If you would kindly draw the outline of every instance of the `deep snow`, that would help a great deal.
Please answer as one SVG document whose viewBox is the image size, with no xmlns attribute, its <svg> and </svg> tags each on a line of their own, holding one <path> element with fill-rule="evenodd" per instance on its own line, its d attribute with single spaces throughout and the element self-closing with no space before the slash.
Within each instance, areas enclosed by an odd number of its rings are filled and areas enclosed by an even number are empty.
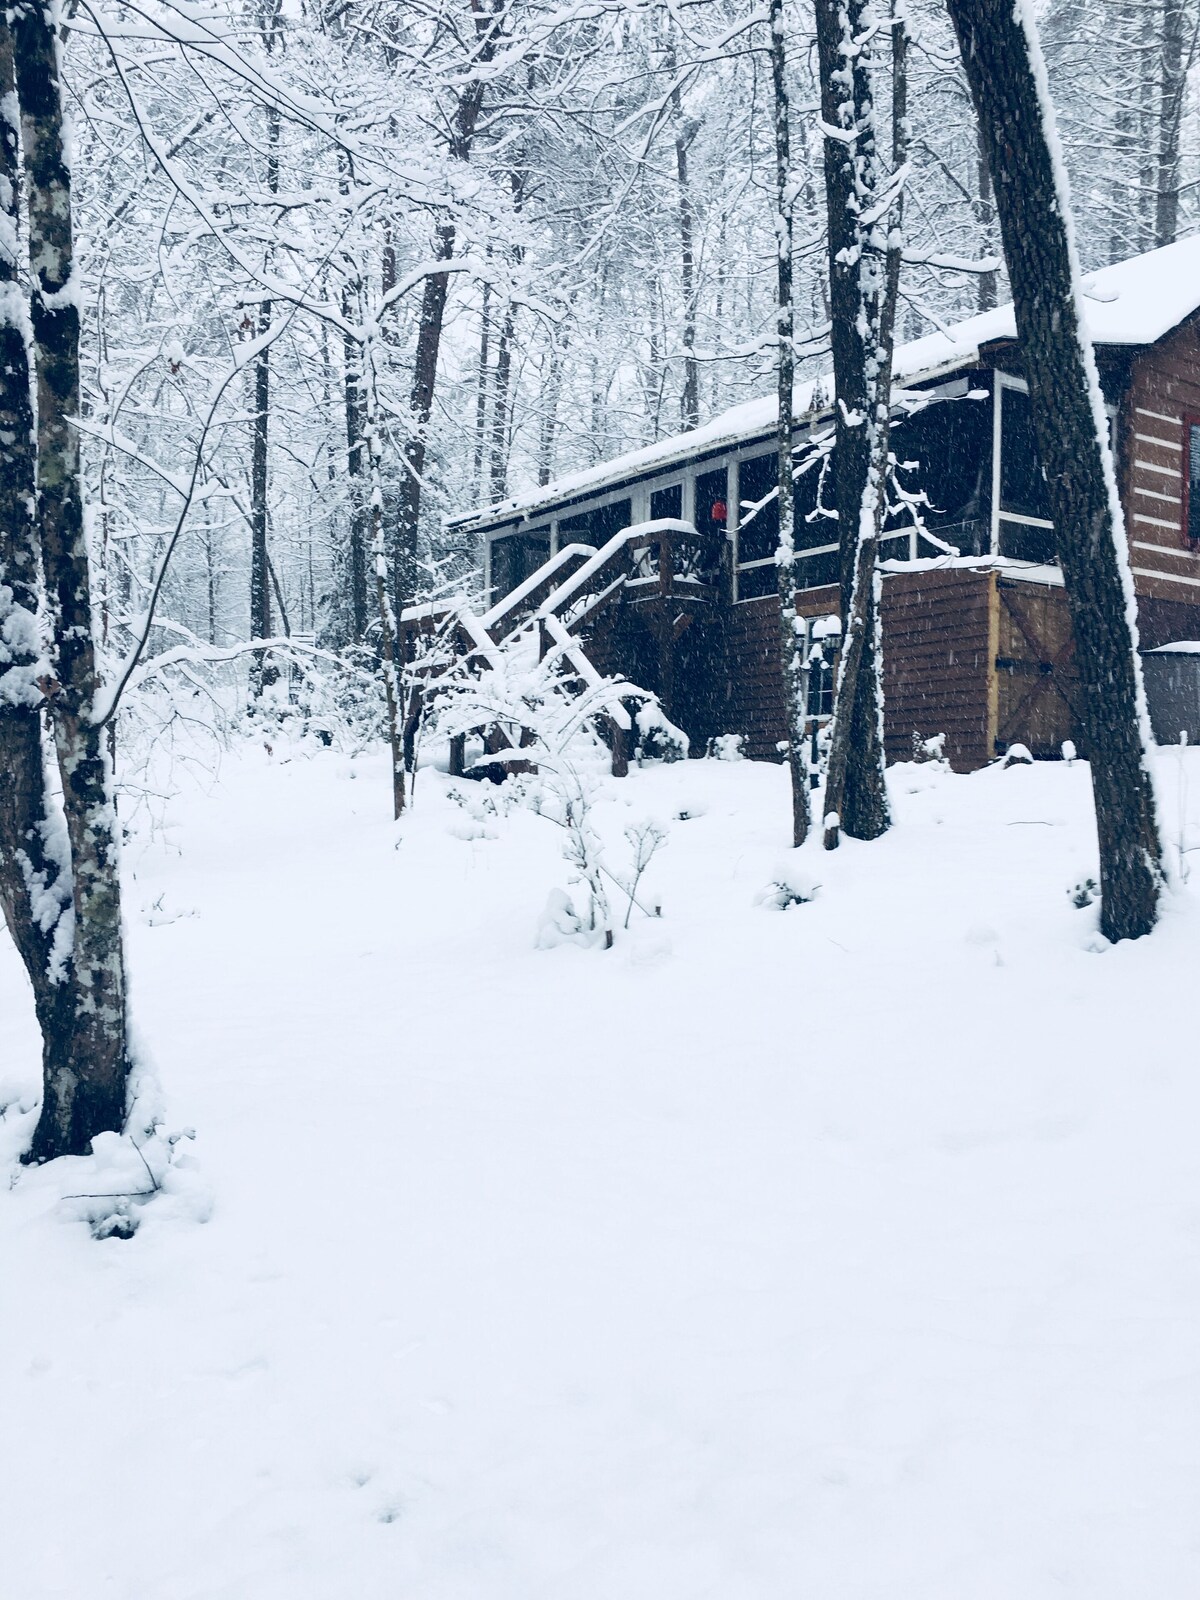
<svg viewBox="0 0 1200 1600">
<path fill-rule="evenodd" d="M 1174 895 L 1153 938 L 1108 950 L 1066 890 L 1093 870 L 1087 768 L 1042 764 L 958 778 L 924 767 L 892 771 L 898 826 L 885 841 L 806 859 L 818 898 L 782 912 L 754 902 L 788 859 L 786 774 L 764 764 L 697 762 L 646 770 L 608 788 L 607 831 L 646 815 L 676 819 L 646 885 L 665 912 L 603 950 L 533 947 L 547 893 L 566 884 L 558 834 L 536 815 L 468 818 L 424 772 L 413 817 L 393 827 L 383 760 L 329 753 L 286 761 L 256 750 L 225 762 L 217 785 L 172 800 L 168 826 L 126 852 L 133 994 L 138 1026 L 161 1079 L 170 1129 L 192 1124 L 212 1218 L 154 1199 L 134 1240 L 98 1242 L 56 1197 L 79 1180 L 52 1169 L 23 1174 L 1 1201 L 0 1590 L 15 1600 L 444 1600 L 1190 1600 L 1200 1589 L 1200 1092 L 1194 1047 L 1200 921 L 1188 892 Z M 0 946 L 0 1131 L 15 1149 L 36 1080 L 34 1036 L 15 956 Z M 1167 832 L 1178 843 L 1179 756 L 1161 756 Z M 1200 845 L 1200 763 L 1188 755 L 1194 838 Z"/>
</svg>

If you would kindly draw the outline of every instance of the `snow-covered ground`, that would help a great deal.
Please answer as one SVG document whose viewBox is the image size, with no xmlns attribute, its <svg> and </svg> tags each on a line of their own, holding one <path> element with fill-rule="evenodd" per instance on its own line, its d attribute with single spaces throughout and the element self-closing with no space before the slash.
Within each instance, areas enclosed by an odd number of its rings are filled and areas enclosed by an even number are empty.
<svg viewBox="0 0 1200 1600">
<path fill-rule="evenodd" d="M 664 918 L 639 921 L 608 951 L 534 945 L 549 890 L 566 885 L 559 833 L 529 812 L 473 819 L 425 772 L 411 819 L 391 825 L 383 761 L 328 752 L 286 762 L 257 750 L 225 761 L 217 786 L 172 800 L 169 827 L 129 848 L 128 906 L 136 1022 L 161 1080 L 170 1130 L 188 1125 L 211 1205 L 153 1200 L 134 1239 L 97 1242 L 58 1196 L 105 1174 L 26 1171 L 0 1202 L 0 1592 L 14 1600 L 1080 1600 L 1189 1600 L 1200 1592 L 1200 1081 L 1195 1044 L 1200 916 L 1186 891 L 1173 896 L 1153 938 L 1108 950 L 1066 890 L 1093 869 L 1087 769 L 1049 764 L 956 778 L 922 766 L 892 772 L 898 826 L 884 842 L 810 857 L 817 899 L 781 912 L 754 902 L 786 857 L 786 778 L 773 766 L 690 761 L 611 783 L 601 813 L 616 864 L 624 825 L 650 815 L 671 823 L 645 885 Z M 34 1034 L 15 957 L 0 947 L 0 1131 L 15 1148 L 36 1083 Z M 1179 760 L 1162 756 L 1167 833 L 1178 844 Z M 1193 824 L 1200 824 L 1200 764 L 1189 757 Z"/>
</svg>

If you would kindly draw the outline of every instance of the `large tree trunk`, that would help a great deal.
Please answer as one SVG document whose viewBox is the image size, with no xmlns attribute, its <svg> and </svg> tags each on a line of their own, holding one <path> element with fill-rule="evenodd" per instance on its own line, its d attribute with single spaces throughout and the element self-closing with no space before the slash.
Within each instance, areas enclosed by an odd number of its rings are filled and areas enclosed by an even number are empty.
<svg viewBox="0 0 1200 1600">
<path fill-rule="evenodd" d="M 777 261 L 777 470 L 779 529 L 778 573 L 780 604 L 780 656 L 792 797 L 793 845 L 798 848 L 808 836 L 809 814 L 805 743 L 804 667 L 796 607 L 795 536 L 795 498 L 792 457 L 793 393 L 795 370 L 794 326 L 793 205 L 790 147 L 790 110 L 786 76 L 786 41 L 783 0 L 770 0 L 769 17 L 775 150 Z"/>
<path fill-rule="evenodd" d="M 51 686 L 52 717 L 70 849 L 74 918 L 70 1062 L 60 1060 L 46 1078 L 42 1109 L 31 1152 L 35 1159 L 85 1152 L 95 1134 L 123 1127 L 129 1069 L 116 816 L 106 738 L 92 718 L 98 683 L 93 637 L 89 564 L 84 530 L 78 434 L 72 424 L 80 411 L 79 308 L 71 288 L 73 260 L 71 185 L 64 149 L 57 40 L 50 16 L 40 5 L 21 4 L 12 11 L 16 75 L 28 201 L 33 343 L 37 381 L 37 512 L 49 611 L 54 635 L 57 686 Z"/>
<path fill-rule="evenodd" d="M 0 21 L 0 560 L 0 898 L 6 923 L 29 976 L 43 1039 L 43 1077 L 48 1080 L 69 1068 L 74 991 L 70 964 L 71 893 L 62 818 L 49 789 L 41 739 L 42 671 L 37 619 L 40 578 L 35 514 L 36 470 L 28 343 L 29 329 L 20 294 L 15 250 L 19 236 L 19 121 L 16 111 L 12 32 Z"/>
<path fill-rule="evenodd" d="M 815 7 L 820 70 L 828 228 L 832 352 L 837 403 L 834 484 L 839 523 L 841 595 L 844 636 L 825 810 L 839 820 L 826 834 L 827 844 L 835 844 L 838 829 L 857 839 L 876 839 L 890 823 L 883 767 L 881 677 L 874 561 L 883 508 L 879 452 L 884 466 L 890 404 L 890 329 L 887 320 L 886 217 L 868 218 L 886 186 L 876 128 L 869 46 L 860 45 L 875 17 L 868 0 L 819 0 Z"/>
<path fill-rule="evenodd" d="M 417 340 L 409 401 L 409 432 L 404 448 L 395 527 L 395 545 L 391 557 L 391 577 L 393 604 L 398 614 L 413 593 L 428 429 L 431 417 L 448 291 L 448 273 L 433 273 L 425 279 L 418 325 Z M 436 259 L 451 260 L 454 251 L 455 227 L 446 221 L 437 230 Z"/>
<path fill-rule="evenodd" d="M 1148 730 L 1138 657 L 1134 599 L 1124 529 L 1095 360 L 1081 316 L 1069 200 L 1034 22 L 1026 0 L 959 0 L 948 0 L 988 152 L 1040 458 L 1045 474 L 1075 640 L 1077 667 L 1084 692 L 1083 735 L 1090 765 L 1099 840 L 1102 931 L 1113 940 L 1146 934 L 1156 921 L 1161 852 L 1147 753 Z"/>
</svg>

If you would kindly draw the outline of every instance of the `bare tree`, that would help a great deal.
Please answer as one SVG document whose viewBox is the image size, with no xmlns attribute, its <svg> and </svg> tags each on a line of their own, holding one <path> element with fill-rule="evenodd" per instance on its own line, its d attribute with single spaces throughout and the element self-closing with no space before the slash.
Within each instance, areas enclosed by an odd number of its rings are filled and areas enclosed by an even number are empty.
<svg viewBox="0 0 1200 1600">
<path fill-rule="evenodd" d="M 1138 655 L 1133 593 L 1125 533 L 1097 368 L 1082 314 L 1068 192 L 1036 27 L 1025 0 L 947 0 L 988 153 L 1040 458 L 1045 472 L 1084 693 L 1082 730 L 1091 773 L 1100 851 L 1101 927 L 1109 939 L 1136 938 L 1152 930 L 1157 916 L 1161 852 L 1152 781 L 1147 760 L 1148 728 Z"/>
<path fill-rule="evenodd" d="M 42 678 L 57 756 L 66 837 L 58 848 L 47 774 L 35 766 L 30 719 L 12 730 L 23 750 L 23 817 L 5 814 L 7 834 L 0 843 L 7 867 L 0 879 L 6 915 L 31 975 L 45 1039 L 43 1105 L 30 1152 L 35 1159 L 85 1152 L 94 1135 L 123 1126 L 129 1066 L 116 819 L 107 741 L 95 712 L 98 681 L 76 420 L 80 410 L 79 307 L 72 287 L 74 256 L 70 170 L 65 155 L 59 43 L 51 14 L 39 5 L 15 5 L 0 27 L 15 73 L 24 172 L 31 285 L 30 329 L 37 399 L 33 533 L 40 556 L 53 641 L 52 672 Z M 48 890 L 64 877 L 70 884 L 70 918 L 55 914 L 55 902 L 26 904 L 14 884 L 12 863 L 27 871 L 30 844 L 55 863 Z M 34 572 L 28 519 L 13 521 L 10 505 L 5 553 L 29 603 Z M 30 467 L 22 452 L 12 464 L 28 485 Z M 14 128 L 6 125 L 6 161 L 11 163 Z M 31 876 L 27 888 L 40 903 L 43 884 Z M 10 386 L 9 405 L 21 402 Z"/>
<path fill-rule="evenodd" d="M 786 72 L 787 42 L 783 0 L 771 0 L 768 17 L 774 109 L 775 195 L 777 210 L 777 364 L 778 400 L 777 426 L 779 541 L 778 562 L 781 674 L 787 726 L 787 750 L 792 796 L 793 845 L 798 848 L 806 839 L 809 826 L 809 802 L 804 740 L 804 724 L 802 640 L 796 611 L 795 492 L 793 477 L 793 393 L 795 377 L 795 321 L 793 219 L 794 196 L 790 146 L 790 105 Z"/>
<path fill-rule="evenodd" d="M 890 231 L 898 225 L 892 215 L 903 174 L 888 175 L 879 143 L 873 41 L 880 28 L 873 0 L 816 0 L 816 19 L 824 128 L 832 348 L 836 399 L 835 494 L 839 523 L 843 639 L 825 796 L 825 843 L 832 849 L 840 832 L 868 840 L 883 834 L 890 822 L 883 768 L 881 664 L 875 567 L 884 510 L 890 411 L 891 357 L 899 251 Z"/>
</svg>

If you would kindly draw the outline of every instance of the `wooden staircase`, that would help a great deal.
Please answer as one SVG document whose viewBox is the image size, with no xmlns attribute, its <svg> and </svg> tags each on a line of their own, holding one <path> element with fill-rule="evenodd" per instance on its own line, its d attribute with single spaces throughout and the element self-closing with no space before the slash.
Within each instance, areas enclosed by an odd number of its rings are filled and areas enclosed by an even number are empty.
<svg viewBox="0 0 1200 1600">
<path fill-rule="evenodd" d="M 407 608 L 400 617 L 400 643 L 411 685 L 405 712 L 405 744 L 410 747 L 420 722 L 425 694 L 444 665 L 447 646 L 457 659 L 497 666 L 502 652 L 536 648 L 539 659 L 557 658 L 564 680 L 584 690 L 596 688 L 609 678 L 624 679 L 655 696 L 668 719 L 690 732 L 677 672 L 680 640 L 691 630 L 719 628 L 728 592 L 728 562 L 723 540 L 702 536 L 690 521 L 659 519 L 624 528 L 599 548 L 576 543 L 563 547 L 516 588 L 482 613 L 447 603 Z M 627 771 L 632 720 L 624 705 L 612 706 L 608 732 L 615 774 Z M 427 648 L 433 638 L 441 640 L 443 666 Z M 452 752 L 452 766 L 461 765 L 461 751 Z M 421 672 L 422 654 L 431 659 L 428 671 Z"/>
</svg>

